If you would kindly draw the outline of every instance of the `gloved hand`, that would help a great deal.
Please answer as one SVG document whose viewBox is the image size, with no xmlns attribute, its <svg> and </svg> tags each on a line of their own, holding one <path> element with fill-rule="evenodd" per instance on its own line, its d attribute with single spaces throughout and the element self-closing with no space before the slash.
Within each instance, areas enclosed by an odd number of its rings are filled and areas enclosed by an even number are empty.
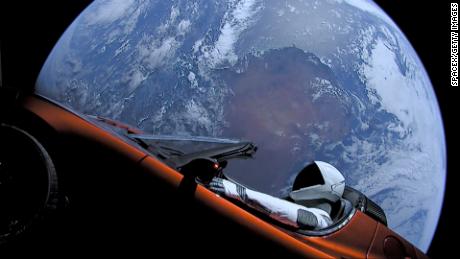
<svg viewBox="0 0 460 259">
<path fill-rule="evenodd" d="M 208 188 L 214 192 L 221 195 L 225 195 L 225 188 L 223 182 L 223 180 L 224 179 L 215 177 L 211 181 L 208 185 Z"/>
</svg>

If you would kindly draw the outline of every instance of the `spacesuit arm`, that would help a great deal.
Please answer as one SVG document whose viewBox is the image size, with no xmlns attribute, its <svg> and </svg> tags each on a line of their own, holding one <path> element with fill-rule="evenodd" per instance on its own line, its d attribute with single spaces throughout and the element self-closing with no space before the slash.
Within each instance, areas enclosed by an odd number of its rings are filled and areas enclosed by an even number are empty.
<svg viewBox="0 0 460 259">
<path fill-rule="evenodd" d="M 305 228 L 322 229 L 332 224 L 332 221 L 328 213 L 320 209 L 314 208 L 310 208 L 303 206 L 284 200 L 259 192 L 251 190 L 239 184 L 220 178 L 214 178 L 210 184 L 210 189 L 222 195 L 241 201 L 250 207 L 259 211 L 282 223 L 298 228 Z"/>
</svg>

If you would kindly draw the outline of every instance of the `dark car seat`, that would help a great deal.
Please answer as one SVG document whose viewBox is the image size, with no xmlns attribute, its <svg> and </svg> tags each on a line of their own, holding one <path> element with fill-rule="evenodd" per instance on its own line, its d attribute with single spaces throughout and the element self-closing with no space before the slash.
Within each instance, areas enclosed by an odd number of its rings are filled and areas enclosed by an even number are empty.
<svg viewBox="0 0 460 259">
<path fill-rule="evenodd" d="M 331 211 L 331 218 L 334 224 L 340 221 L 345 217 L 348 216 L 351 211 L 353 207 L 352 203 L 346 199 L 341 198 L 333 207 Z"/>
</svg>

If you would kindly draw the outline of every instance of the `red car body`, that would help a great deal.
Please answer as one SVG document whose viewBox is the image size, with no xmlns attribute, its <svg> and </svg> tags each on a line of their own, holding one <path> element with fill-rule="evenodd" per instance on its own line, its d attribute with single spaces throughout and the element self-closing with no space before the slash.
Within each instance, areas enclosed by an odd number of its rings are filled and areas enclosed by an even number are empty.
<svg viewBox="0 0 460 259">
<path fill-rule="evenodd" d="M 191 230 L 188 225 L 186 234 L 173 234 L 171 238 L 150 237 L 157 246 L 176 247 L 180 250 L 181 242 L 190 243 L 190 239 L 195 237 L 201 241 L 193 242 L 192 248 L 203 243 L 203 248 L 191 253 L 186 248 L 178 254 L 213 255 L 205 251 L 239 251 L 248 255 L 247 247 L 256 249 L 252 254 L 284 256 L 284 253 L 301 257 L 328 258 L 427 258 L 423 253 L 403 238 L 379 222 L 359 210 L 355 209 L 345 224 L 333 232 L 322 235 L 307 235 L 278 225 L 237 204 L 217 195 L 198 183 L 187 196 L 178 195 L 179 199 L 189 200 L 190 196 L 194 198 L 192 203 L 198 203 L 199 211 L 188 208 L 184 215 L 193 214 L 195 219 L 199 218 L 205 220 Z M 38 120 L 50 130 L 44 130 L 25 122 L 18 122 L 13 119 L 12 123 L 17 125 L 37 138 L 45 147 L 55 151 L 50 152 L 52 160 L 54 154 L 65 152 L 69 146 L 56 148 L 56 144 L 45 144 L 53 142 L 52 138 L 71 138 L 76 137 L 86 143 L 101 147 L 126 160 L 136 174 L 141 174 L 157 185 L 165 187 L 168 191 L 166 195 L 170 196 L 174 192 L 180 193 L 181 187 L 184 177 L 180 172 L 162 162 L 147 150 L 112 131 L 106 129 L 86 116 L 77 113 L 39 96 L 31 95 L 20 100 L 18 107 Z M 176 233 L 181 227 L 180 217 L 173 216 L 178 211 L 170 210 L 170 206 L 162 207 L 153 201 L 159 197 L 145 197 L 152 200 L 151 206 L 165 214 L 160 220 L 152 219 L 154 225 L 171 225 L 170 232 Z M 132 133 L 141 133 L 140 130 L 112 120 L 102 119 L 104 123 Z M 252 243 L 241 247 L 235 246 L 238 242 L 231 241 L 240 239 L 239 235 L 245 235 L 250 232 Z M 206 217 L 201 215 L 210 212 L 213 224 L 218 224 L 206 226 Z M 67 173 L 62 168 L 57 165 L 59 177 Z M 231 230 L 221 227 L 231 221 Z M 165 204 L 168 203 L 168 197 L 161 197 Z M 223 248 L 215 248 L 216 244 L 223 243 Z"/>
</svg>

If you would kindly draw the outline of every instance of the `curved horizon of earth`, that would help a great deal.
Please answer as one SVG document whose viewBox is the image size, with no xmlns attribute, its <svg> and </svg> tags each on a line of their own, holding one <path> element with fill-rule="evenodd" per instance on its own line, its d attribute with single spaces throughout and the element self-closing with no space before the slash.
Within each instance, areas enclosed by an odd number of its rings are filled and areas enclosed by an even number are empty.
<svg viewBox="0 0 460 259">
<path fill-rule="evenodd" d="M 324 1 L 300 0 L 287 2 L 274 0 L 166 1 L 101 1 L 95 0 L 69 27 L 51 52 L 37 80 L 36 92 L 82 113 L 103 116 L 122 121 L 154 134 L 193 135 L 245 139 L 255 142 L 259 148 L 254 159 L 229 162 L 226 174 L 250 187 L 276 196 L 288 195 L 295 176 L 305 165 L 314 160 L 321 160 L 332 164 L 344 174 L 347 184 L 361 191 L 383 208 L 388 218 L 389 227 L 426 252 L 431 242 L 440 215 L 445 185 L 446 155 L 443 125 L 437 101 L 427 74 L 415 51 L 395 23 L 373 1 L 355 0 L 334 0 Z"/>
</svg>

